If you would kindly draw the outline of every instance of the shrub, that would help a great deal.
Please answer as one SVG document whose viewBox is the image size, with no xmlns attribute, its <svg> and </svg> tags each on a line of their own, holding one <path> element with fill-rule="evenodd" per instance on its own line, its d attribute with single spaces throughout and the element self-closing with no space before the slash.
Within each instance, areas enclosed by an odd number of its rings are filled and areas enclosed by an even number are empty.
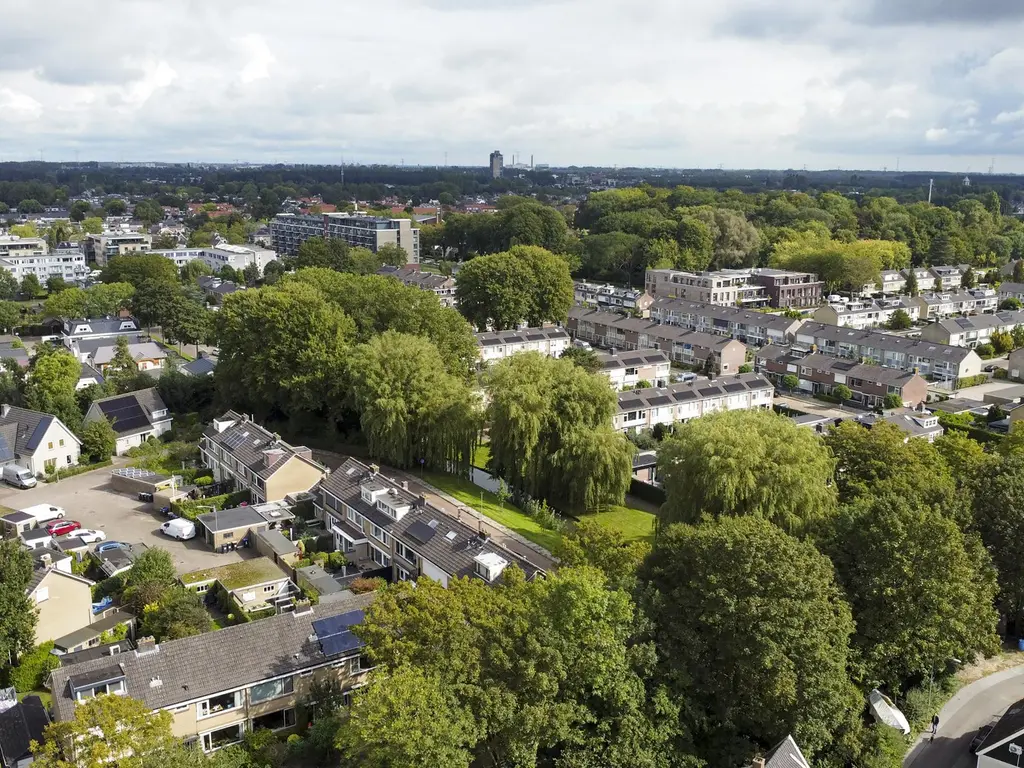
<svg viewBox="0 0 1024 768">
<path fill-rule="evenodd" d="M 984 359 L 992 358 L 995 354 L 995 347 L 991 344 L 982 344 L 975 347 L 975 352 Z"/>
<path fill-rule="evenodd" d="M 348 563 L 347 559 L 343 553 L 339 551 L 335 551 L 328 554 L 327 559 L 327 569 L 331 571 L 337 571 L 344 567 Z"/>
<path fill-rule="evenodd" d="M 42 689 L 49 673 L 61 665 L 59 659 L 50 652 L 55 645 L 51 640 L 38 646 L 20 657 L 17 665 L 10 670 L 9 678 L 11 683 L 19 693 Z"/>
<path fill-rule="evenodd" d="M 213 482 L 213 478 L 209 476 L 194 477 L 193 483 L 197 486 L 202 487 L 211 485 Z"/>
<path fill-rule="evenodd" d="M 78 465 L 67 468 L 63 468 L 56 472 L 42 476 L 44 481 L 50 483 L 95 470 L 101 468 L 110 466 L 113 461 L 109 458 L 95 463 Z"/>
<path fill-rule="evenodd" d="M 379 577 L 369 578 L 360 577 L 353 580 L 348 588 L 355 594 L 360 594 L 375 591 L 383 587 L 386 583 L 384 579 Z"/>
<path fill-rule="evenodd" d="M 996 368 L 993 374 L 993 378 L 998 379 L 1009 379 L 1009 374 L 1007 369 L 1001 368 Z"/>
</svg>

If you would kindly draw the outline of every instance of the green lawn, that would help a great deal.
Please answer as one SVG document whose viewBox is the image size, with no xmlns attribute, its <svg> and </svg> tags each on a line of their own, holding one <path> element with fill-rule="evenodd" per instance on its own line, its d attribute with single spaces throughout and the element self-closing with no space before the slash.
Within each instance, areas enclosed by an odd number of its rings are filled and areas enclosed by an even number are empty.
<svg viewBox="0 0 1024 768">
<path fill-rule="evenodd" d="M 644 510 L 623 506 L 615 506 L 606 511 L 590 515 L 583 515 L 580 519 L 594 519 L 600 524 L 608 528 L 619 531 L 628 541 L 643 540 L 653 544 L 655 515 Z"/>
<path fill-rule="evenodd" d="M 485 469 L 490 456 L 489 444 L 481 444 L 475 449 L 472 462 L 473 466 L 483 469 Z"/>
<path fill-rule="evenodd" d="M 19 693 L 19 698 L 23 700 L 26 696 L 33 695 L 38 696 L 41 700 L 44 707 L 48 709 L 52 707 L 52 694 L 50 691 L 43 689 L 33 690 L 22 693 Z"/>
<path fill-rule="evenodd" d="M 559 533 L 544 528 L 520 510 L 507 502 L 501 507 L 495 495 L 481 489 L 468 480 L 451 475 L 434 473 L 426 473 L 423 480 L 456 499 L 461 503 L 473 508 L 485 516 L 501 524 L 529 540 L 552 552 L 557 548 L 561 538 Z"/>
</svg>

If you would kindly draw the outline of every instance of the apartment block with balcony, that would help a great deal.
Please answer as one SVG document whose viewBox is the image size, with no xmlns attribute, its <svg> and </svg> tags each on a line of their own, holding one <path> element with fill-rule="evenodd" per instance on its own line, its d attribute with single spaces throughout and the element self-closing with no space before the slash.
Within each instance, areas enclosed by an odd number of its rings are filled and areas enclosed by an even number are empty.
<svg viewBox="0 0 1024 768">
<path fill-rule="evenodd" d="M 208 633 L 157 644 L 150 639 L 142 639 L 135 650 L 89 659 L 61 667 L 50 673 L 55 721 L 72 720 L 77 705 L 103 695 L 128 696 L 144 703 L 151 711 L 168 711 L 172 716 L 172 734 L 209 752 L 241 742 L 247 732 L 266 729 L 284 734 L 305 724 L 301 705 L 314 681 L 333 679 L 347 695 L 365 682 L 369 664 L 362 654 L 363 644 L 350 629 L 360 623 L 375 594 L 350 595 L 311 607 L 300 605 L 290 612 Z"/>
<path fill-rule="evenodd" d="M 91 234 L 86 236 L 83 245 L 87 263 L 100 267 L 105 266 L 112 258 L 132 253 L 143 253 L 151 251 L 152 241 L 152 235 L 136 232 L 105 232 L 101 234 Z"/>
<path fill-rule="evenodd" d="M 981 371 L 981 359 L 973 350 L 922 339 L 908 338 L 870 330 L 856 330 L 815 322 L 806 322 L 794 334 L 792 347 L 799 352 L 815 351 L 830 356 L 857 360 L 875 365 L 907 371 L 917 370 L 923 377 L 951 386 L 956 386 L 957 381 L 979 375 Z"/>
<path fill-rule="evenodd" d="M 543 570 L 524 557 L 504 547 L 480 532 L 475 512 L 462 508 L 445 510 L 410 492 L 407 484 L 384 476 L 377 467 L 350 458 L 323 480 L 317 491 L 317 513 L 335 538 L 335 545 L 356 566 L 391 570 L 392 579 L 411 580 L 425 575 L 447 586 L 451 579 L 462 577 L 477 578 L 494 584 L 508 566 L 515 565 L 530 579 L 543 574 Z"/>
<path fill-rule="evenodd" d="M 769 346 L 759 350 L 755 359 L 756 370 L 779 385 L 786 375 L 796 375 L 799 381 L 798 389 L 806 393 L 831 395 L 835 387 L 845 385 L 852 391 L 852 401 L 869 408 L 882 407 L 887 395 L 897 395 L 905 406 L 916 406 L 927 398 L 928 384 L 917 372 L 864 364 L 854 360 L 837 358 L 815 353 L 803 354 L 787 347 Z"/>
<path fill-rule="evenodd" d="M 275 250 L 286 255 L 295 255 L 302 242 L 314 237 L 343 240 L 351 246 L 365 247 L 376 253 L 379 248 L 386 244 L 398 245 L 406 251 L 408 264 L 417 264 L 420 260 L 420 231 L 410 219 L 400 218 L 393 219 L 356 213 L 295 214 L 291 213 L 277 214 L 270 226 Z"/>
<path fill-rule="evenodd" d="M 613 426 L 622 432 L 634 432 L 650 429 L 659 424 L 669 426 L 720 411 L 734 410 L 771 409 L 774 395 L 774 385 L 766 378 L 754 372 L 713 379 L 701 378 L 691 382 L 675 384 L 661 388 L 653 388 L 623 392 L 618 395 L 618 407 Z"/>
<path fill-rule="evenodd" d="M 677 299 L 658 298 L 651 307 L 651 320 L 660 323 L 712 334 L 731 337 L 750 346 L 758 347 L 771 343 L 787 343 L 804 321 L 779 315 Z"/>
<path fill-rule="evenodd" d="M 211 469 L 217 482 L 233 481 L 236 488 L 249 490 L 255 503 L 279 501 L 287 496 L 307 491 L 319 482 L 327 473 L 327 468 L 312 459 L 312 450 L 303 446 L 292 446 L 244 415 L 229 411 L 214 421 L 204 432 L 200 445 L 203 465 Z"/>
<path fill-rule="evenodd" d="M 875 300 L 830 303 L 820 307 L 814 313 L 814 320 L 828 324 L 859 329 L 885 327 L 894 315 L 899 310 L 905 311 L 912 321 L 917 321 L 920 316 L 920 306 L 908 298 L 898 297 Z"/>
<path fill-rule="evenodd" d="M 814 306 L 820 302 L 823 284 L 815 274 L 768 268 L 751 268 L 747 269 L 729 269 L 706 272 L 690 272 L 668 269 L 648 269 L 645 276 L 645 286 L 648 293 L 659 298 L 675 298 L 721 306 L 753 308 L 771 306 L 780 308 Z"/>
<path fill-rule="evenodd" d="M 577 281 L 574 285 L 574 300 L 577 305 L 605 310 L 635 312 L 645 316 L 654 300 L 652 295 L 645 291 L 639 289 L 591 283 L 584 281 Z"/>
<path fill-rule="evenodd" d="M 558 327 L 547 328 L 537 327 L 511 331 L 488 331 L 475 333 L 480 360 L 484 363 L 496 362 L 519 353 L 534 351 L 549 357 L 560 357 L 570 344 L 571 337 L 565 329 Z"/>
<path fill-rule="evenodd" d="M 215 272 L 227 266 L 240 272 L 251 264 L 255 264 L 262 274 L 267 264 L 278 259 L 277 253 L 273 250 L 254 245 L 237 245 L 224 243 L 219 245 L 203 248 L 188 248 L 151 251 L 155 254 L 172 260 L 179 269 L 192 261 L 200 260 Z"/>
<path fill-rule="evenodd" d="M 821 302 L 823 285 L 816 274 L 768 268 L 751 269 L 749 281 L 764 288 L 768 298 L 768 305 L 777 308 L 795 308 L 816 306 Z"/>
<path fill-rule="evenodd" d="M 0 259 L 28 256 L 40 256 L 48 254 L 48 247 L 46 242 L 43 238 L 35 237 L 22 237 L 15 235 L 0 235 Z"/>
<path fill-rule="evenodd" d="M 745 362 L 746 348 L 743 343 L 726 336 L 697 331 L 637 318 L 627 317 L 611 312 L 574 307 L 569 312 L 567 327 L 574 338 L 613 350 L 661 350 L 674 362 L 693 368 L 705 369 L 709 364 L 713 371 L 720 374 L 736 373 Z"/>
</svg>

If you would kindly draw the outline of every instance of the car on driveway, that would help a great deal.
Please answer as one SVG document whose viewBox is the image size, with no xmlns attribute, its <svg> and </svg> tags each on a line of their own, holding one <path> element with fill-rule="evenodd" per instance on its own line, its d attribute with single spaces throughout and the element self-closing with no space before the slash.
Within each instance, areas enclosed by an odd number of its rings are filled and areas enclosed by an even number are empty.
<svg viewBox="0 0 1024 768">
<path fill-rule="evenodd" d="M 994 725 L 991 723 L 980 728 L 972 741 L 971 741 L 969 749 L 972 754 L 977 752 L 993 729 Z"/>
<path fill-rule="evenodd" d="M 78 521 L 60 519 L 46 524 L 46 531 L 52 536 L 60 536 L 68 534 L 78 530 L 82 527 Z"/>
<path fill-rule="evenodd" d="M 187 540 L 196 537 L 196 527 L 194 523 L 184 518 L 176 518 L 161 524 L 160 531 L 165 535 L 178 540 Z"/>
<path fill-rule="evenodd" d="M 114 541 L 107 541 L 97 545 L 95 549 L 96 553 L 101 553 L 115 549 L 123 549 L 128 551 L 132 551 L 132 545 L 124 542 Z"/>
<path fill-rule="evenodd" d="M 81 529 L 75 532 L 75 535 L 87 544 L 106 541 L 106 535 L 103 531 L 94 529 Z"/>
</svg>

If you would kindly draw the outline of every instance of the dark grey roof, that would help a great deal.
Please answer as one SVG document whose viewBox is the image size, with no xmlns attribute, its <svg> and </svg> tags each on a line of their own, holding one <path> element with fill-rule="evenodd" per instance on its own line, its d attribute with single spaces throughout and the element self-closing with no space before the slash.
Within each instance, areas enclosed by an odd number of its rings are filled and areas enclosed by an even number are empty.
<svg viewBox="0 0 1024 768">
<path fill-rule="evenodd" d="M 311 450 L 304 446 L 291 446 L 260 425 L 230 410 L 217 421 L 234 421 L 234 424 L 219 432 L 212 426 L 203 431 L 208 440 L 230 454 L 233 459 L 241 462 L 259 477 L 265 480 L 271 477 L 291 456 L 297 456 L 317 466 L 313 460 Z M 266 451 L 278 451 L 279 455 L 276 461 L 268 463 L 265 457 Z"/>
<path fill-rule="evenodd" d="M 320 566 L 316 564 L 310 565 L 297 569 L 297 573 L 301 575 L 303 579 L 311 585 L 322 595 L 335 594 L 345 590 L 340 584 Z"/>
<path fill-rule="evenodd" d="M 1024 698 L 1013 704 L 997 722 L 982 744 L 977 753 L 1012 766 L 1017 764 L 1017 756 L 1011 754 L 1008 749 L 1009 744 L 1016 738 L 1024 734 Z"/>
<path fill-rule="evenodd" d="M 618 409 L 620 413 L 647 407 L 656 407 L 669 404 L 670 399 L 676 402 L 701 398 L 721 397 L 740 392 L 767 389 L 774 390 L 774 385 L 760 374 L 752 373 L 744 373 L 712 380 L 701 377 L 689 382 L 673 384 L 667 387 L 657 387 L 623 392 L 618 395 Z"/>
<path fill-rule="evenodd" d="M 663 364 L 669 364 L 670 360 L 668 354 L 660 350 L 646 350 L 605 352 L 597 352 L 597 357 L 605 370 L 615 370 L 630 367 L 638 367 Z"/>
<path fill-rule="evenodd" d="M 92 403 L 112 424 L 115 432 L 123 436 L 150 430 L 155 424 L 169 420 L 169 415 L 154 417 L 156 411 L 167 411 L 167 407 L 155 387 L 97 400 Z"/>
<path fill-rule="evenodd" d="M 64 336 L 74 336 L 76 327 L 87 323 L 90 327 L 89 334 L 107 334 L 116 335 L 132 333 L 139 333 L 139 326 L 135 318 L 101 318 L 87 319 L 83 318 L 65 319 L 63 327 Z M 122 329 L 122 325 L 129 323 L 134 327 Z"/>
<path fill-rule="evenodd" d="M 265 519 L 250 506 L 245 506 L 212 512 L 208 512 L 200 515 L 196 518 L 210 531 L 225 531 L 243 528 L 248 528 L 266 523 Z"/>
<path fill-rule="evenodd" d="M 59 421 L 52 415 L 15 406 L 5 406 L 7 413 L 0 418 L 0 425 L 17 425 L 17 432 L 15 440 L 15 452 L 20 455 L 33 454 L 49 427 L 55 421 Z"/>
<path fill-rule="evenodd" d="M 685 347 L 689 346 L 695 349 L 718 349 L 727 345 L 741 343 L 731 337 L 694 330 L 676 325 L 667 324 L 654 320 L 624 316 L 612 311 L 574 307 L 569 310 L 568 318 L 576 322 L 589 322 L 598 327 L 613 328 L 647 335 L 661 343 L 670 343 Z M 653 350 L 640 350 L 645 353 Z"/>
<path fill-rule="evenodd" d="M 23 347 L 18 348 L 13 347 L 11 343 L 0 343 L 0 359 L 13 359 L 23 367 L 27 366 L 29 362 L 29 355 L 27 350 Z"/>
<path fill-rule="evenodd" d="M 89 378 L 94 379 L 99 383 L 103 383 L 105 380 L 101 372 L 88 363 L 82 363 L 81 367 L 80 380 Z"/>
<path fill-rule="evenodd" d="M 958 363 L 974 352 L 968 348 L 951 346 L 935 342 L 892 335 L 878 331 L 866 330 L 858 330 L 817 322 L 805 322 L 796 332 L 798 337 L 812 337 L 816 340 L 820 339 L 832 342 L 862 346 L 869 346 L 880 350 L 905 353 L 924 358 L 950 360 Z"/>
<path fill-rule="evenodd" d="M 795 355 L 783 362 L 790 362 L 799 366 L 811 368 L 816 371 L 838 373 L 846 376 L 884 385 L 891 385 L 904 384 L 915 376 L 914 372 L 895 368 L 864 364 L 854 360 L 838 358 L 819 353 L 813 353 L 803 356 Z"/>
<path fill-rule="evenodd" d="M 95 621 L 91 624 L 54 640 L 54 647 L 61 649 L 69 649 L 98 637 L 104 632 L 112 630 L 123 624 L 133 624 L 136 616 L 125 611 L 117 610 Z"/>
<path fill-rule="evenodd" d="M 964 398 L 952 398 L 948 400 L 929 403 L 929 407 L 934 411 L 942 411 L 947 413 L 956 414 L 970 411 L 986 405 L 977 401 L 971 400 Z"/>
<path fill-rule="evenodd" d="M 50 720 L 39 696 L 31 695 L 12 707 L 0 712 L 0 765 L 8 766 L 16 764 L 18 760 L 30 755 L 30 745 L 33 740 L 42 744 L 44 731 Z"/>
<path fill-rule="evenodd" d="M 20 524 L 34 519 L 33 516 L 21 511 L 14 511 L 0 519 L 13 524 Z"/>
<path fill-rule="evenodd" d="M 58 656 L 61 666 L 66 667 L 97 659 L 110 658 L 134 649 L 134 644 L 127 638 L 120 641 L 94 646 L 77 651 L 68 652 Z"/>
<path fill-rule="evenodd" d="M 733 307 L 727 307 L 664 297 L 656 299 L 651 308 L 652 317 L 663 314 L 688 315 L 752 327 L 785 332 L 800 324 L 800 320 L 788 318 L 783 315 L 756 312 Z"/>
<path fill-rule="evenodd" d="M 388 530 L 394 537 L 445 572 L 455 576 L 475 576 L 475 557 L 483 553 L 493 553 L 518 566 L 530 577 L 542 572 L 540 568 L 514 553 L 489 541 L 483 541 L 473 526 L 458 520 L 402 489 L 399 484 L 379 474 L 372 476 L 369 467 L 350 457 L 341 466 L 321 482 L 321 490 L 342 501 L 379 526 Z M 394 493 L 392 498 L 407 502 L 413 508 L 397 521 L 363 501 L 360 492 L 360 483 L 369 482 Z M 413 536 L 413 532 L 422 532 L 423 526 L 432 529 L 434 534 L 424 541 L 425 535 Z M 325 498 L 324 507 L 335 511 L 340 518 L 345 514 Z"/>
<path fill-rule="evenodd" d="M 654 450 L 648 450 L 644 451 L 639 451 L 634 454 L 632 461 L 632 466 L 634 470 L 656 466 L 657 462 L 657 452 Z"/>
<path fill-rule="evenodd" d="M 197 376 L 211 375 L 217 366 L 217 361 L 208 357 L 201 357 L 182 366 L 181 371 L 190 375 Z"/>
<path fill-rule="evenodd" d="M 475 334 L 478 344 L 489 345 L 497 343 L 506 344 L 516 344 L 531 341 L 562 339 L 570 339 L 569 335 L 561 326 L 551 328 L 526 328 L 519 331 L 513 331 L 479 332 Z"/>
<path fill-rule="evenodd" d="M 308 669 L 328 661 L 316 639 L 311 640 L 313 621 L 369 606 L 375 595 L 368 593 L 315 606 L 309 612 L 284 614 L 160 644 L 155 650 L 139 655 L 137 651 L 117 655 L 116 660 L 124 670 L 128 695 L 145 703 L 148 708 L 155 709 L 204 698 L 220 692 Z M 55 670 L 52 674 L 53 706 L 56 719 L 65 720 L 73 716 L 75 704 L 69 686 L 69 676 L 95 671 L 111 664 L 110 656 Z M 160 685 L 151 685 L 154 679 L 160 679 Z"/>
</svg>

